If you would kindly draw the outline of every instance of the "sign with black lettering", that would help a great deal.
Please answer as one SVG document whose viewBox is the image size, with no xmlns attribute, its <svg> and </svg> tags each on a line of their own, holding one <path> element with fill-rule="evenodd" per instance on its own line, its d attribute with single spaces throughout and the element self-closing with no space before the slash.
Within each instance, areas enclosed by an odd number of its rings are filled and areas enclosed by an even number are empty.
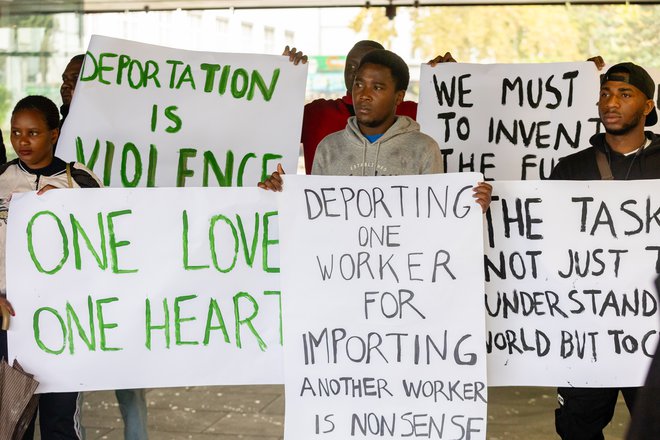
<svg viewBox="0 0 660 440">
<path fill-rule="evenodd" d="M 284 56 L 216 53 L 181 50 L 98 36 L 92 36 L 69 113 L 57 147 L 58 156 L 83 163 L 102 179 L 105 186 L 126 187 L 149 187 L 252 186 L 265 178 L 278 162 L 288 170 L 296 169 L 298 158 L 307 69 L 306 65 L 295 66 Z"/>
<path fill-rule="evenodd" d="M 620 181 L 495 182 L 491 207 L 487 216 L 485 258 L 488 368 L 489 384 L 504 386 L 519 385 L 597 387 L 641 386 L 658 341 L 659 319 L 658 298 L 653 283 L 660 269 L 660 181 Z"/>
<path fill-rule="evenodd" d="M 40 381 L 39 392 L 51 392 L 201 385 L 282 383 L 283 379 L 277 212 L 274 194 L 255 188 L 196 188 L 52 190 L 39 197 L 34 192 L 13 194 L 7 237 L 7 293 L 16 311 L 8 332 L 10 354 Z"/>
<path fill-rule="evenodd" d="M 424 64 L 421 69 L 420 96 L 417 118 L 421 125 L 421 130 L 434 138 L 441 147 L 447 172 L 473 171 L 483 173 L 487 180 L 531 180 L 548 178 L 556 160 L 589 146 L 589 137 L 601 130 L 596 104 L 599 87 L 598 71 L 592 62 L 575 63 L 529 64 L 490 64 L 442 63 L 433 68 Z"/>
<path fill-rule="evenodd" d="M 482 213 L 472 196 L 472 188 L 481 177 L 475 173 L 444 175 L 354 178 L 318 176 L 285 176 L 285 189 L 279 198 L 283 302 L 286 323 L 285 330 L 286 439 L 293 440 L 363 438 L 367 439 L 408 438 L 485 439 L 487 398 L 483 310 Z"/>
</svg>

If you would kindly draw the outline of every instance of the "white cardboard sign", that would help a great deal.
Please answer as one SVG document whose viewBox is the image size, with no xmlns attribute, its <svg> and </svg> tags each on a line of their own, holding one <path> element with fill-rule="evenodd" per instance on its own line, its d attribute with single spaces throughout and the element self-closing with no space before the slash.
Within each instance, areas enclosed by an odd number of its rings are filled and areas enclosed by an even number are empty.
<svg viewBox="0 0 660 440">
<path fill-rule="evenodd" d="M 295 169 L 298 157 L 307 70 L 307 65 L 295 66 L 284 56 L 217 53 L 180 50 L 99 36 L 92 36 L 71 107 L 57 148 L 58 156 L 68 160 L 77 160 L 87 165 L 103 180 L 105 186 L 136 187 L 252 186 L 269 174 L 279 161 L 287 169 Z"/>
<path fill-rule="evenodd" d="M 487 398 L 485 362 L 481 210 L 472 197 L 472 188 L 481 177 L 475 173 L 444 175 L 354 178 L 318 176 L 285 176 L 285 188 L 280 197 L 280 224 L 283 298 L 285 325 L 286 440 L 363 438 L 368 439 L 422 437 L 485 439 Z"/>
<path fill-rule="evenodd" d="M 530 180 L 548 177 L 557 159 L 589 146 L 589 138 L 600 129 L 597 107 L 599 84 L 597 68 L 590 62 L 576 63 L 524 64 L 488 64 L 442 63 L 433 68 L 423 64 L 421 71 L 418 117 L 422 131 L 433 137 L 441 147 L 448 172 L 474 171 L 483 173 L 487 179 L 504 180 Z"/>
<path fill-rule="evenodd" d="M 660 267 L 660 180 L 622 182 L 604 181 L 495 182 L 492 202 L 485 233 L 486 265 L 485 269 L 489 384 L 502 386 L 523 385 L 545 386 L 622 387 L 642 385 L 658 341 L 658 297 L 653 283 Z"/>
<path fill-rule="evenodd" d="M 277 214 L 274 194 L 255 188 L 142 189 L 95 189 L 51 191 L 39 197 L 34 193 L 15 194 L 11 202 L 7 236 L 8 274 L 7 292 L 16 312 L 8 333 L 10 354 L 40 381 L 40 392 L 203 385 L 283 383 Z"/>
</svg>

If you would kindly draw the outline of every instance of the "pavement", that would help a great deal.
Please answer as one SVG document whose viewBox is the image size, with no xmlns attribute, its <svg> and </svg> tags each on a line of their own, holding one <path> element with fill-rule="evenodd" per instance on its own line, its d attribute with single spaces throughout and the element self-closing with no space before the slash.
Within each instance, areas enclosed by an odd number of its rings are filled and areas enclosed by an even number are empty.
<svg viewBox="0 0 660 440">
<path fill-rule="evenodd" d="M 147 393 L 150 440 L 283 440 L 284 414 L 284 388 L 279 385 L 263 386 L 223 386 L 151 389 Z M 554 388 L 526 387 L 489 388 L 488 421 L 487 440 L 536 440 L 559 439 L 554 430 L 554 410 L 556 406 L 556 394 Z M 123 440 L 123 425 L 113 390 L 85 393 L 83 420 L 88 440 Z M 614 418 L 606 430 L 606 440 L 623 440 L 629 417 L 623 400 L 619 399 Z"/>
</svg>

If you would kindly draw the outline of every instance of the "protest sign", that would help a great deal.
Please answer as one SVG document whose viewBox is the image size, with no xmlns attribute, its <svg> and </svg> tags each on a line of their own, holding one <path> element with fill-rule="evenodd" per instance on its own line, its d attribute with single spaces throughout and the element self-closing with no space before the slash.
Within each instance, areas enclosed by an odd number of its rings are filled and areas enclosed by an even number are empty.
<svg viewBox="0 0 660 440">
<path fill-rule="evenodd" d="M 448 175 L 349 178 L 322 176 L 285 176 L 285 188 L 279 199 L 283 302 L 285 326 L 285 367 L 286 411 L 285 438 L 289 439 L 420 438 L 485 439 L 487 394 L 485 363 L 481 209 L 472 196 L 472 188 L 481 177 L 475 173 Z"/>
<path fill-rule="evenodd" d="M 548 178 L 553 167 L 558 159 L 589 146 L 589 138 L 601 129 L 596 105 L 599 87 L 598 71 L 592 62 L 577 63 L 533 64 L 496 64 L 486 65 L 459 63 L 442 63 L 433 68 L 424 64 L 421 69 L 419 109 L 417 117 L 422 131 L 433 137 L 441 147 L 447 172 L 475 171 L 483 173 L 487 179 L 508 180 L 528 180 Z"/>
<path fill-rule="evenodd" d="M 655 101 L 656 111 L 660 111 L 660 69 L 654 68 L 645 68 L 649 74 L 653 79 L 656 85 L 655 90 L 654 103 Z M 660 119 L 655 125 L 644 128 L 655 133 L 660 133 Z"/>
<path fill-rule="evenodd" d="M 283 56 L 236 54 L 187 51 L 93 35 L 79 78 L 71 107 L 58 144 L 58 156 L 86 164 L 102 179 L 105 186 L 139 187 L 251 186 L 262 180 L 280 161 L 286 169 L 296 169 L 298 158 L 307 69 L 306 65 L 295 66 Z"/>
<path fill-rule="evenodd" d="M 53 190 L 39 197 L 34 193 L 14 194 L 11 204 L 7 237 L 7 292 L 16 312 L 8 334 L 10 354 L 40 381 L 39 392 L 226 384 L 283 383 L 277 215 L 274 194 L 255 188 L 115 189 Z"/>
<path fill-rule="evenodd" d="M 597 387 L 641 386 L 658 341 L 658 300 L 653 284 L 660 265 L 660 181 L 645 181 L 615 182 L 611 181 L 495 182 L 492 201 L 486 228 L 485 261 L 488 367 L 489 385 L 515 385 Z"/>
</svg>

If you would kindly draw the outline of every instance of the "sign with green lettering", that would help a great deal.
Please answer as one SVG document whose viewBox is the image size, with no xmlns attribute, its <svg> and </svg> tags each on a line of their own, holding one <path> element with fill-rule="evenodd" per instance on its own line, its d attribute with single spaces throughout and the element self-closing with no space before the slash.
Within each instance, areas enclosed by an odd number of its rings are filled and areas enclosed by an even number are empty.
<svg viewBox="0 0 660 440">
<path fill-rule="evenodd" d="M 11 355 L 39 379 L 41 392 L 193 385 L 283 383 L 277 212 L 274 194 L 255 188 L 143 188 L 135 189 L 96 189 L 51 191 L 41 197 L 32 192 L 13 195 L 7 242 L 7 289 L 16 313 L 8 333 Z"/>
<path fill-rule="evenodd" d="M 84 163 L 102 179 L 105 186 L 126 187 L 150 187 L 253 186 L 280 162 L 289 171 L 297 166 L 307 70 L 307 65 L 295 66 L 284 56 L 236 54 L 186 51 L 93 35 L 58 146 L 58 157 Z"/>
</svg>

